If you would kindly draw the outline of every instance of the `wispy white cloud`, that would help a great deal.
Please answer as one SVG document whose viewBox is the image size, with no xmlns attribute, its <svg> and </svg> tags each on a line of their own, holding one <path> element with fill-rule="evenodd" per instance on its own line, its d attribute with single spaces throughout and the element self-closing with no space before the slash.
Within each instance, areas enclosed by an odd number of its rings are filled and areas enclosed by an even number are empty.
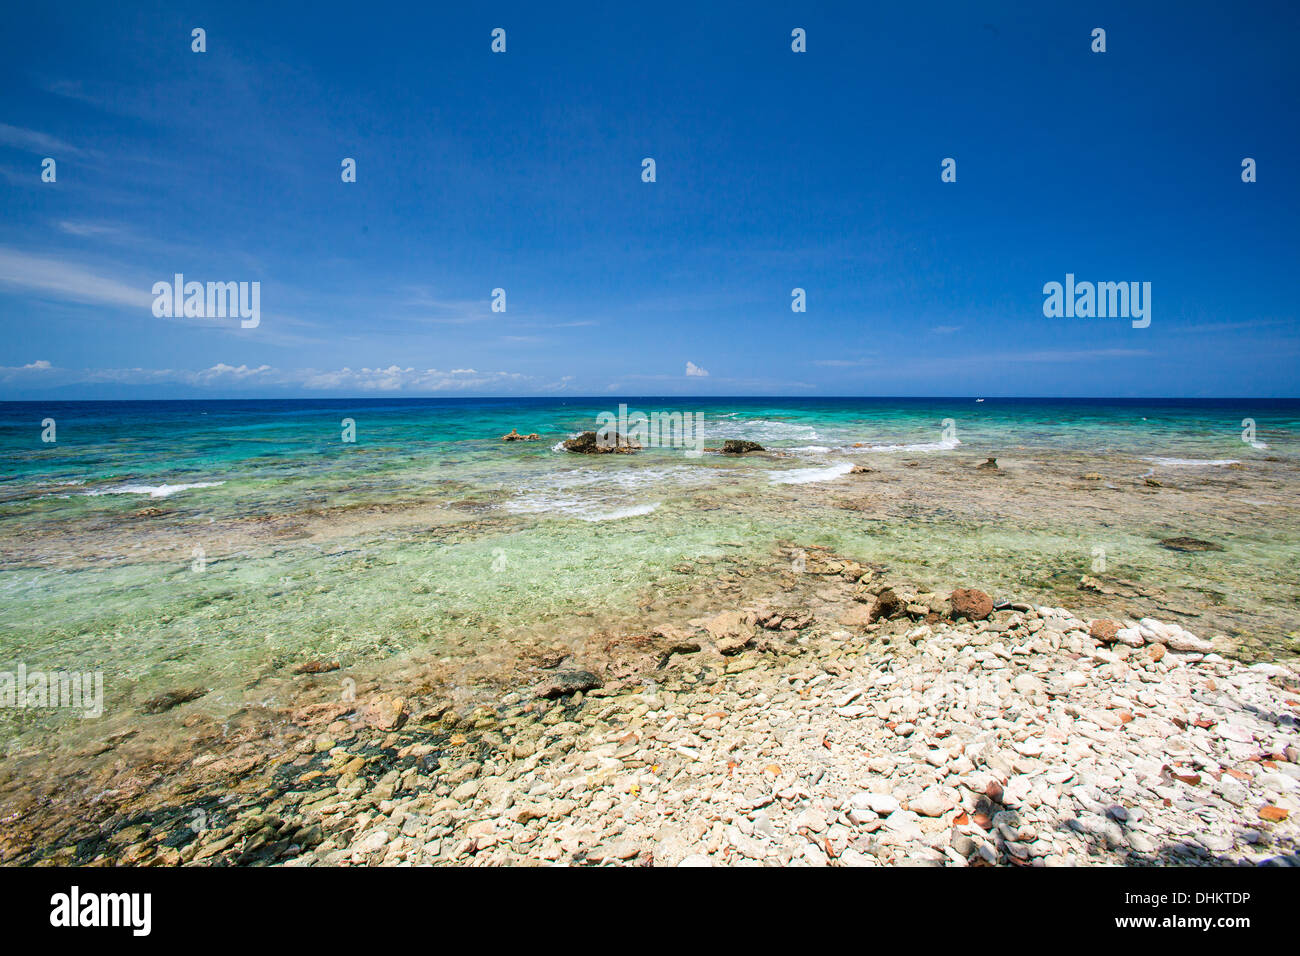
<svg viewBox="0 0 1300 956">
<path fill-rule="evenodd" d="M 64 369 L 53 366 L 48 360 L 39 360 L 23 366 L 0 367 L 0 382 L 13 385 L 65 386 L 70 385 L 179 385 L 195 387 L 247 387 L 292 388 L 314 391 L 392 392 L 419 393 L 454 391 L 524 383 L 531 380 L 530 376 L 506 371 L 480 372 L 473 369 L 437 370 L 392 365 L 385 368 L 345 368 L 334 370 L 301 369 L 285 370 L 264 364 L 255 366 L 220 363 L 201 370 L 126 368 L 118 369 Z"/>
<path fill-rule="evenodd" d="M 125 231 L 120 227 L 109 224 L 84 222 L 72 220 L 61 220 L 56 223 L 57 228 L 64 232 L 74 236 L 86 238 L 106 237 L 123 235 Z"/>
<path fill-rule="evenodd" d="M 955 368 L 967 368 L 973 365 L 1004 363 L 1070 363 L 1104 359 L 1122 359 L 1143 357 L 1151 354 L 1147 349 L 1104 348 L 1071 350 L 1065 349 L 1034 350 L 1019 352 L 1009 349 L 993 353 L 891 358 L 887 361 L 880 358 L 826 359 L 812 361 L 813 365 L 829 368 L 875 367 L 882 374 L 892 377 L 931 374 L 937 370 L 947 370 Z"/>
<path fill-rule="evenodd" d="M 859 359 L 834 359 L 814 360 L 812 364 L 824 367 L 860 367 L 875 364 L 877 360 L 869 358 L 861 358 Z"/>
<path fill-rule="evenodd" d="M 486 294 L 482 300 L 448 299 L 439 297 L 426 287 L 412 287 L 405 296 L 393 303 L 398 310 L 413 313 L 409 317 L 423 321 L 446 324 L 465 324 L 485 321 L 500 315 L 492 312 L 490 299 Z"/>
<path fill-rule="evenodd" d="M 1042 350 L 1019 353 L 1009 351 L 988 357 L 990 361 L 1037 363 L 1041 362 L 1046 363 L 1074 362 L 1108 358 L 1128 358 L 1150 356 L 1149 350 L 1141 349 L 1108 348 L 1102 349 L 1058 350 Z M 962 358 L 964 364 L 973 360 L 969 358 Z"/>
<path fill-rule="evenodd" d="M 0 246 L 0 285 L 26 292 L 60 300 L 94 304 L 135 307 L 151 310 L 153 298 L 146 286 L 132 286 L 88 268 L 61 260 L 28 254 Z"/>
<path fill-rule="evenodd" d="M 317 323 L 297 317 L 273 306 L 262 310 L 262 325 L 256 330 L 241 329 L 238 319 L 228 320 L 179 316 L 162 319 L 154 317 L 152 287 L 155 280 L 171 281 L 173 272 L 169 271 L 135 285 L 106 273 L 110 270 L 124 275 L 128 270 L 115 266 L 85 265 L 50 255 L 37 255 L 0 245 L 0 291 L 65 302 L 132 309 L 139 319 L 217 331 L 243 338 L 253 338 L 265 345 L 300 345 L 320 342 L 321 338 L 297 333 L 292 329 L 317 329 Z M 293 290 L 278 286 L 280 290 L 294 296 Z M 68 222 L 74 228 L 95 228 Z"/>
<path fill-rule="evenodd" d="M 82 151 L 57 138 L 41 132 L 0 123 L 0 145 L 16 148 L 55 157 L 62 155 L 79 155 Z"/>
<path fill-rule="evenodd" d="M 709 372 L 692 362 L 688 360 L 685 366 L 685 374 L 689 377 L 709 377 Z"/>
<path fill-rule="evenodd" d="M 662 394 L 697 394 L 700 387 L 713 389 L 732 388 L 741 390 L 736 394 L 779 394 L 789 390 L 809 390 L 818 387 L 810 383 L 769 378 L 756 378 L 710 377 L 710 383 L 685 383 L 682 376 L 673 374 L 625 373 L 618 381 L 607 386 L 607 390 L 616 391 L 621 389 L 629 382 L 652 382 L 663 389 Z"/>
</svg>

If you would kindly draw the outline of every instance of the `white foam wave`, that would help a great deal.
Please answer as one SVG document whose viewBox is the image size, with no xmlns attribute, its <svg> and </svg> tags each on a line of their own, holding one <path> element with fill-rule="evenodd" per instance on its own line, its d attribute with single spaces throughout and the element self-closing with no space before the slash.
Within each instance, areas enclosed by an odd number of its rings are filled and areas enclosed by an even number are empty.
<svg viewBox="0 0 1300 956">
<path fill-rule="evenodd" d="M 830 481 L 834 480 L 850 472 L 854 466 L 852 462 L 840 462 L 826 467 L 793 469 L 773 472 L 769 475 L 769 480 L 775 484 L 799 484 Z"/>
<path fill-rule="evenodd" d="M 643 505 L 631 506 L 606 513 L 589 515 L 580 515 L 582 520 L 593 522 L 616 520 L 649 514 L 653 512 L 659 507 L 659 502 Z"/>
<path fill-rule="evenodd" d="M 543 514 L 568 516 L 591 522 L 606 521 L 648 514 L 659 508 L 659 502 L 611 508 L 611 502 L 565 494 L 532 493 L 523 495 L 501 505 L 508 512 L 518 514 Z"/>
<path fill-rule="evenodd" d="M 763 444 L 791 441 L 816 441 L 820 438 L 814 426 L 790 422 L 760 419 L 725 419 L 703 422 L 699 427 L 707 443 L 720 442 L 727 439 L 751 440 Z"/>
<path fill-rule="evenodd" d="M 1143 460 L 1151 462 L 1158 466 L 1169 467 L 1225 466 L 1239 463 L 1238 459 L 1187 459 L 1168 457 L 1144 457 Z"/>
<path fill-rule="evenodd" d="M 949 439 L 945 439 L 935 442 L 927 442 L 903 444 L 892 444 L 870 445 L 852 450 L 876 453 L 907 452 L 926 452 L 952 450 L 962 443 L 956 437 Z"/>
<path fill-rule="evenodd" d="M 718 479 L 721 474 L 717 469 L 678 465 L 663 467 L 650 467 L 631 465 L 622 468 L 613 463 L 605 467 L 598 465 L 567 470 L 515 482 L 511 489 L 524 493 L 541 492 L 587 492 L 619 494 L 666 486 L 693 487 L 708 484 Z"/>
<path fill-rule="evenodd" d="M 89 490 L 81 493 L 86 496 L 99 496 L 113 494 L 133 494 L 146 495 L 152 498 L 164 498 L 179 492 L 192 489 L 222 486 L 224 481 L 204 482 L 152 485 L 132 484 Z"/>
</svg>

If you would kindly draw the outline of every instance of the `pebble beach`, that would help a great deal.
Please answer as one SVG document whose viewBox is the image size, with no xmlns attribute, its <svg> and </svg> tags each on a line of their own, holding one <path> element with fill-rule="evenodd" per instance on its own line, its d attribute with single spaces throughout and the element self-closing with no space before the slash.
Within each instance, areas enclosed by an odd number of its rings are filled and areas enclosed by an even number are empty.
<svg viewBox="0 0 1300 956">
<path fill-rule="evenodd" d="M 536 685 L 466 715 L 430 699 L 359 687 L 355 701 L 320 701 L 289 714 L 272 746 L 251 740 L 188 771 L 191 792 L 224 780 L 225 799 L 149 807 L 151 797 L 38 861 L 98 865 L 749 865 L 850 866 L 1297 865 L 1300 800 L 1300 676 L 1292 666 L 1241 663 L 1219 653 L 1220 642 L 1159 621 L 1085 620 L 1062 608 L 998 603 L 974 588 L 945 595 L 914 591 L 881 571 L 822 549 L 790 548 L 769 600 L 686 621 L 665 621 L 594 673 L 567 658 L 540 662 Z M 239 781 L 261 770 L 281 786 L 241 794 Z"/>
</svg>

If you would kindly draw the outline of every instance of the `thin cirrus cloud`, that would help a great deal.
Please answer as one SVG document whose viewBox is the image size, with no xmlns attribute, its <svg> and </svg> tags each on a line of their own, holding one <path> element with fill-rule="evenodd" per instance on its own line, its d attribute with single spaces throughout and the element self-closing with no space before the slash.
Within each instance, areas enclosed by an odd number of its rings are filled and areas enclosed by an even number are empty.
<svg viewBox="0 0 1300 956">
<path fill-rule="evenodd" d="M 443 324 L 467 324 L 480 322 L 499 317 L 499 313 L 492 313 L 489 297 L 485 295 L 482 299 L 443 299 L 424 287 L 412 287 L 395 303 L 406 318 Z"/>
<path fill-rule="evenodd" d="M 77 264 L 66 259 L 31 254 L 6 247 L 0 247 L 0 291 L 46 300 L 129 309 L 146 320 L 153 317 L 153 280 L 130 284 L 106 274 L 99 268 Z M 289 327 L 312 328 L 316 324 L 275 309 L 274 320 L 279 329 L 271 330 L 265 323 L 257 334 L 260 342 L 271 345 L 299 345 L 317 342 L 317 338 L 289 331 Z M 176 317 L 166 320 L 171 323 L 210 327 L 221 332 L 238 335 L 247 334 L 237 323 L 211 324 L 209 319 Z M 264 323 L 270 310 L 262 310 Z M 168 272 L 163 278 L 170 281 L 172 274 Z"/>
<path fill-rule="evenodd" d="M 345 368 L 334 370 L 303 369 L 287 370 L 264 364 L 255 366 L 220 363 L 205 369 L 194 370 L 129 368 L 121 369 L 62 369 L 45 360 L 38 360 L 22 366 L 0 367 L 0 383 L 46 387 L 77 385 L 176 385 L 198 388 L 223 387 L 297 388 L 312 391 L 332 391 L 354 389 L 361 392 L 408 393 L 442 392 L 496 386 L 518 385 L 531 381 L 531 376 L 505 371 L 481 372 L 471 368 L 445 370 L 392 366 L 384 368 Z"/>
<path fill-rule="evenodd" d="M 115 225 L 69 220 L 61 220 L 56 223 L 57 228 L 70 235 L 82 238 L 94 238 L 115 237 L 125 235 L 125 230 Z"/>
<path fill-rule="evenodd" d="M 966 367 L 973 364 L 996 363 L 1070 363 L 1094 360 L 1138 358 L 1149 356 L 1150 350 L 1123 348 L 1101 348 L 1097 349 L 1052 349 L 1021 352 L 1008 351 L 981 355 L 927 357 L 921 361 L 906 360 L 883 363 L 874 358 L 813 360 L 812 365 L 831 368 L 847 368 L 880 365 L 883 372 L 912 374 L 942 367 Z"/>
<path fill-rule="evenodd" d="M 814 360 L 812 364 L 823 367 L 839 368 L 858 367 L 866 366 L 876 364 L 876 360 L 871 358 L 861 358 L 859 359 L 834 359 Z"/>
<path fill-rule="evenodd" d="M 0 285 L 21 293 L 82 303 L 150 309 L 154 300 L 147 287 L 130 285 L 87 268 L 61 260 L 33 255 L 0 246 Z"/>
<path fill-rule="evenodd" d="M 46 155 L 81 155 L 81 150 L 53 136 L 37 131 L 0 123 L 0 145 L 6 146 L 34 153 L 42 153 Z"/>
</svg>

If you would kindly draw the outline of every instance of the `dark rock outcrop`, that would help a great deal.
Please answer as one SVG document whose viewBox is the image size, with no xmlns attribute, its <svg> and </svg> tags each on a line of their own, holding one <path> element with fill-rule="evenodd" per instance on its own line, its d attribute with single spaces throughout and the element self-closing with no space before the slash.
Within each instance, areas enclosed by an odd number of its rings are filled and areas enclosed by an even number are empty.
<svg viewBox="0 0 1300 956">
<path fill-rule="evenodd" d="M 739 455 L 751 452 L 760 452 L 765 450 L 759 443 L 746 440 L 733 440 L 725 440 L 722 450 L 722 454 Z"/>
<path fill-rule="evenodd" d="M 877 595 L 868 616 L 871 623 L 897 616 L 905 611 L 905 603 L 892 589 L 886 588 Z"/>
<path fill-rule="evenodd" d="M 569 452 L 585 454 L 607 454 L 611 453 L 628 454 L 641 450 L 641 445 L 622 434 L 617 434 L 598 438 L 596 431 L 587 431 L 563 442 L 564 449 Z"/>
</svg>

